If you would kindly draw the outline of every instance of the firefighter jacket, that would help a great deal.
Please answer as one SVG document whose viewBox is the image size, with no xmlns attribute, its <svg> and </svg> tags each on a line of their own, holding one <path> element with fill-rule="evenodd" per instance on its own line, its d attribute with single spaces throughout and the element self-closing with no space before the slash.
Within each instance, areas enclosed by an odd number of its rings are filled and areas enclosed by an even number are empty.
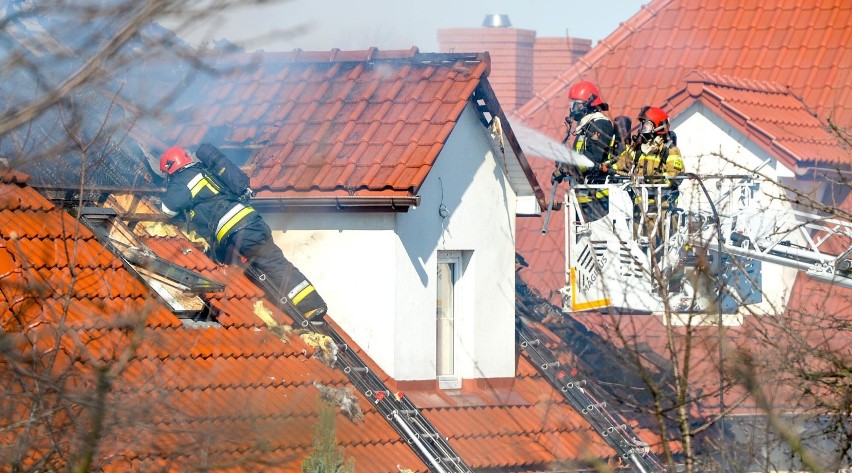
<svg viewBox="0 0 852 473">
<path fill-rule="evenodd" d="M 607 116 L 600 112 L 596 111 L 583 117 L 574 131 L 575 139 L 573 145 L 573 149 L 591 159 L 596 164 L 606 163 L 610 158 L 611 151 L 615 144 L 615 128 L 613 123 Z M 581 168 L 581 172 L 585 172 L 590 170 Z"/>
<path fill-rule="evenodd" d="M 572 146 L 573 150 L 587 157 L 594 163 L 595 167 L 590 167 L 579 165 L 576 168 L 580 175 L 575 177 L 595 177 L 598 173 L 597 166 L 610 161 L 612 151 L 615 145 L 615 127 L 612 121 L 605 115 L 598 110 L 583 117 L 579 122 L 576 128 L 572 133 L 575 137 Z M 570 167 L 564 163 L 559 165 L 557 173 L 563 175 L 568 175 L 571 171 Z"/>
<path fill-rule="evenodd" d="M 251 206 L 243 203 L 223 186 L 200 164 L 192 164 L 170 176 L 167 192 L 162 200 L 162 211 L 173 217 L 184 211 L 188 223 L 192 224 L 211 243 L 222 243 L 229 235 L 262 218 Z"/>
<path fill-rule="evenodd" d="M 613 168 L 618 174 L 634 176 L 658 176 L 673 177 L 684 173 L 684 163 L 679 149 L 660 136 L 656 136 L 651 142 L 641 144 L 638 149 L 634 147 L 629 148 L 620 154 Z"/>
</svg>

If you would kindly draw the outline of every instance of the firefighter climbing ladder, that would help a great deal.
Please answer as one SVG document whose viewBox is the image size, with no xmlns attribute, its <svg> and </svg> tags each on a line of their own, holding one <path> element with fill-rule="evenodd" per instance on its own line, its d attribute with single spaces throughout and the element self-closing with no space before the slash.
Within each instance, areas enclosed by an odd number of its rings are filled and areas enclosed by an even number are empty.
<svg viewBox="0 0 852 473">
<path fill-rule="evenodd" d="M 339 349 L 337 362 L 352 383 L 374 406 L 409 445 L 433 473 L 471 473 L 472 471 L 461 459 L 448 442 L 420 412 L 416 406 L 404 396 L 390 392 L 387 386 L 364 362 L 354 351 L 350 349 L 344 339 L 331 327 L 323 321 L 309 321 L 290 302 L 286 297 L 280 297 L 277 304 L 299 325 L 331 338 Z"/>
<path fill-rule="evenodd" d="M 323 321 L 308 321 L 285 296 L 278 299 L 278 305 L 299 325 L 331 338 L 339 349 L 337 363 L 355 387 L 366 397 L 410 446 L 433 473 L 471 473 L 471 469 L 465 465 L 459 456 L 410 400 L 389 390 L 387 386 L 346 343 L 336 331 Z M 132 232 L 116 218 L 117 213 L 111 209 L 93 207 L 84 209 L 82 220 L 98 237 L 100 241 L 124 261 L 128 268 L 136 272 L 140 266 L 181 285 L 182 290 L 197 293 L 222 291 L 222 285 L 191 271 L 157 257 L 132 236 Z M 268 293 L 270 288 L 265 278 L 261 276 L 261 280 Z M 277 293 L 276 288 L 270 293 Z"/>
<path fill-rule="evenodd" d="M 539 332 L 520 319 L 516 325 L 520 345 L 527 357 L 552 386 L 561 392 L 565 400 L 579 413 L 583 416 L 624 461 L 632 465 L 634 471 L 643 473 L 666 472 L 665 468 L 659 460 L 626 424 L 617 413 L 607 408 L 606 403 L 596 391 L 594 385 L 589 384 L 586 380 L 578 378 L 563 368 L 553 354 L 545 345 Z"/>
</svg>

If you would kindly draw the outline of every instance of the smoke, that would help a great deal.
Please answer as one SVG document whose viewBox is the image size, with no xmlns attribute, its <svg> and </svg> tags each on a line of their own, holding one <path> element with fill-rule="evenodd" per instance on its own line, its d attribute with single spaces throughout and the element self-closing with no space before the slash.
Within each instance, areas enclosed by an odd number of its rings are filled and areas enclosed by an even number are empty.
<svg viewBox="0 0 852 473">
<path fill-rule="evenodd" d="M 593 166 L 593 162 L 585 156 L 572 150 L 567 146 L 554 140 L 540 132 L 530 128 L 515 120 L 511 126 L 519 143 L 526 154 L 539 157 L 553 161 L 571 165 L 589 167 Z"/>
</svg>

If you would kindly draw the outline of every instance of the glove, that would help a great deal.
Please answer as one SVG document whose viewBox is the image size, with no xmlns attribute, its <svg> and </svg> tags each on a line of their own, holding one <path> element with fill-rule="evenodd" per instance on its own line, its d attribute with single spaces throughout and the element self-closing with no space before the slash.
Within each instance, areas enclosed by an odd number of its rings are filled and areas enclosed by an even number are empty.
<svg viewBox="0 0 852 473">
<path fill-rule="evenodd" d="M 553 171 L 551 178 L 551 183 L 555 184 L 561 182 L 565 179 L 566 175 L 567 174 L 563 173 L 561 169 L 557 168 L 557 169 Z"/>
<path fill-rule="evenodd" d="M 615 171 L 610 167 L 609 163 L 605 162 L 603 163 L 598 163 L 594 165 L 593 170 L 599 173 L 609 175 L 614 175 Z"/>
</svg>

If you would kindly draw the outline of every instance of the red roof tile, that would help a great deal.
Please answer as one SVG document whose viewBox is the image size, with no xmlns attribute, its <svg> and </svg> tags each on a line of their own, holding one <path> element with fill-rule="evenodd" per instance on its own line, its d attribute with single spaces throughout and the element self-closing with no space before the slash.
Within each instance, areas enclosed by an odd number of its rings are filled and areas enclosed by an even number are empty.
<svg viewBox="0 0 852 473">
<path fill-rule="evenodd" d="M 317 416 L 318 394 L 313 382 L 336 386 L 349 384 L 344 374 L 308 357 L 312 352 L 297 336 L 284 341 L 273 335 L 250 309 L 261 293 L 233 268 L 217 266 L 202 256 L 188 241 L 173 237 L 146 239 L 154 250 L 211 278 L 227 281 L 227 292 L 213 296 L 212 306 L 218 310 L 221 327 L 189 329 L 150 296 L 149 291 L 67 214 L 59 210 L 27 186 L 0 184 L 0 193 L 14 210 L 0 206 L 0 282 L 3 288 L 0 309 L 2 327 L 30 357 L 49 356 L 58 340 L 64 360 L 77 360 L 74 377 L 85 386 L 94 386 L 96 363 L 108 363 L 116 369 L 109 422 L 132 422 L 134 435 L 122 427 L 110 428 L 98 466 L 125 469 L 135 462 L 169 461 L 174 469 L 205 464 L 203 450 L 215 456 L 217 465 L 228 459 L 286 459 L 284 471 L 297 471 L 312 442 L 310 428 Z M 360 400 L 368 416 L 357 429 L 342 425 L 351 422 L 341 415 L 337 425 L 340 443 L 373 471 L 394 471 L 398 461 L 419 472 L 425 469 L 420 460 L 364 398 Z M 33 428 L 59 432 L 70 441 L 81 434 L 71 422 L 41 423 Z M 267 302 L 274 319 L 284 324 L 291 321 Z M 53 371 L 62 377 L 73 373 L 56 371 L 69 363 L 62 362 Z M 92 388 L 78 394 L 81 399 L 89 399 Z M 0 403 L 8 406 L 11 398 L 3 396 Z M 126 366 L 113 365 L 128 356 Z M 12 373 L 4 370 L 4 379 Z"/>
<path fill-rule="evenodd" d="M 719 2 L 694 9 L 688 0 L 653 0 L 602 41 L 577 64 L 567 70 L 553 83 L 516 113 L 526 122 L 556 138 L 563 132 L 562 120 L 568 107 L 567 89 L 575 80 L 586 79 L 596 82 L 614 114 L 623 114 L 633 117 L 643 105 L 662 105 L 665 99 L 683 87 L 682 80 L 689 71 L 696 69 L 743 79 L 772 82 L 790 87 L 791 94 L 799 97 L 824 121 L 830 118 L 836 123 L 848 127 L 852 124 L 852 99 L 845 80 L 852 72 L 852 51 L 847 47 L 852 31 L 844 26 L 852 22 L 852 5 L 834 0 L 822 0 L 804 5 L 794 0 L 777 0 L 771 5 L 755 2 Z"/>
</svg>

